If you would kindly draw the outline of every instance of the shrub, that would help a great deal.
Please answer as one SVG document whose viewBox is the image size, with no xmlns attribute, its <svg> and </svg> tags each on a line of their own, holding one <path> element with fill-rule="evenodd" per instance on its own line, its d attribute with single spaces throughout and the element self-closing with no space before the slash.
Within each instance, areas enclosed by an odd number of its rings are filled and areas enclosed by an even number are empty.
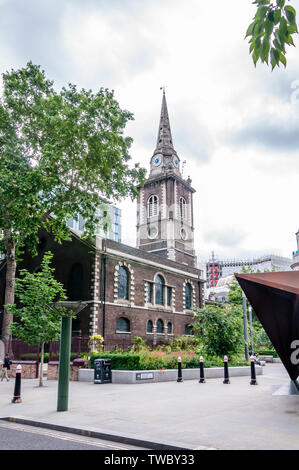
<svg viewBox="0 0 299 470">
<path fill-rule="evenodd" d="M 90 336 L 88 343 L 94 349 L 95 347 L 95 351 L 99 353 L 103 351 L 104 349 L 104 339 L 102 335 L 93 335 L 95 336 Z"/>
<path fill-rule="evenodd" d="M 242 311 L 239 306 L 229 305 L 209 305 L 204 308 L 199 309 L 195 315 L 193 327 L 195 332 L 197 332 L 200 336 L 202 344 L 204 347 L 205 355 L 210 356 L 217 356 L 222 357 L 225 355 L 234 355 L 240 352 L 244 345 Z"/>
<path fill-rule="evenodd" d="M 268 336 L 265 331 L 263 327 L 257 327 L 259 328 L 254 328 L 254 333 L 253 331 L 255 348 L 259 350 L 272 350 L 273 346 Z"/>
<path fill-rule="evenodd" d="M 94 360 L 97 359 L 106 358 L 111 360 L 111 369 L 118 370 L 139 370 L 140 366 L 140 357 L 138 354 L 126 353 L 99 353 L 90 355 L 90 367 L 94 369 Z"/>
<path fill-rule="evenodd" d="M 278 357 L 278 355 L 276 351 L 275 350 L 271 350 L 263 349 L 262 350 L 258 350 L 257 353 L 259 355 L 267 355 L 272 356 L 276 358 Z"/>
<path fill-rule="evenodd" d="M 135 336 L 134 338 L 132 347 L 129 349 L 133 352 L 139 352 L 143 350 L 148 349 L 146 343 L 146 341 L 142 338 L 138 336 Z"/>
<path fill-rule="evenodd" d="M 36 361 L 37 357 L 37 353 L 25 353 L 20 355 L 20 360 L 29 361 Z M 48 363 L 49 359 L 49 353 L 44 353 L 44 363 Z M 41 359 L 41 354 L 39 354 L 39 362 Z"/>
<path fill-rule="evenodd" d="M 165 349 L 172 351 L 194 351 L 198 349 L 200 347 L 201 343 L 200 338 L 193 336 L 191 337 L 184 335 L 183 335 L 170 340 Z"/>
</svg>

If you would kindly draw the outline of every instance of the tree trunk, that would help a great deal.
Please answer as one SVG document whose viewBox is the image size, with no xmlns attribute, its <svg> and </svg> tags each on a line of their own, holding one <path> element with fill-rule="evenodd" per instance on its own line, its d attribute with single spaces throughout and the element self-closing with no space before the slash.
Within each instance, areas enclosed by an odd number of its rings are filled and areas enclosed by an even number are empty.
<svg viewBox="0 0 299 470">
<path fill-rule="evenodd" d="M 15 243 L 13 239 L 11 230 L 4 230 L 4 234 L 6 253 L 6 259 L 7 265 L 6 278 L 5 297 L 4 304 L 14 304 L 14 286 L 16 271 L 15 247 Z M 4 312 L 2 326 L 2 338 L 4 342 L 6 352 L 8 352 L 9 345 L 10 331 L 10 324 L 13 320 L 13 316 L 8 312 L 7 308 L 4 308 Z"/>
<path fill-rule="evenodd" d="M 40 370 L 40 375 L 39 386 L 42 387 L 43 385 L 43 371 L 44 355 L 44 341 L 41 345 L 41 353 Z"/>
</svg>

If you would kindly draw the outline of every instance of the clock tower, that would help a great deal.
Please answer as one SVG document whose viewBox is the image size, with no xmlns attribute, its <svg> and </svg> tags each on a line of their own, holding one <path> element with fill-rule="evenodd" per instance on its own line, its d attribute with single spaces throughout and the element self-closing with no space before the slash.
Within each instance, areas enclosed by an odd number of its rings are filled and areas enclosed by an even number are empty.
<svg viewBox="0 0 299 470">
<path fill-rule="evenodd" d="M 191 186 L 191 178 L 184 179 L 181 173 L 181 162 L 173 145 L 165 93 L 163 89 L 162 105 L 156 147 L 150 161 L 150 174 L 143 187 L 138 188 L 139 194 L 137 206 L 137 248 L 148 251 L 189 266 L 195 266 L 196 259 L 194 249 L 193 204 L 193 195 L 195 191 Z"/>
</svg>

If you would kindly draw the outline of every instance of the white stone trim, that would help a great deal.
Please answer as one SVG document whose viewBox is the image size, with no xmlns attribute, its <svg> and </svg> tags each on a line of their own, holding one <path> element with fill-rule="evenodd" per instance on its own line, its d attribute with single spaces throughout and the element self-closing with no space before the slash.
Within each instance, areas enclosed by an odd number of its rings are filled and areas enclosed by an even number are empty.
<svg viewBox="0 0 299 470">
<path fill-rule="evenodd" d="M 198 276 L 179 269 L 170 267 L 153 261 L 144 262 L 146 261 L 142 258 L 132 255 L 121 252 L 110 248 L 106 248 L 106 253 L 118 256 L 118 257 L 122 257 L 126 256 L 126 258 L 128 258 L 133 261 L 137 261 L 144 265 L 146 265 L 156 267 L 163 269 L 163 272 L 167 271 L 170 272 L 177 273 L 182 275 L 187 276 L 195 280 L 199 280 Z"/>
<path fill-rule="evenodd" d="M 134 271 L 130 263 L 128 263 L 125 261 L 119 261 L 117 265 L 115 266 L 114 275 L 114 288 L 113 293 L 114 301 L 118 301 L 118 272 L 120 267 L 123 266 L 127 268 L 129 272 L 129 301 L 133 304 L 134 304 L 135 298 L 135 284 Z M 122 300 L 124 299 L 120 299 L 120 301 Z"/>
<path fill-rule="evenodd" d="M 196 307 L 196 290 L 193 281 L 190 279 L 185 279 L 183 285 L 183 291 L 182 295 L 183 303 L 183 311 L 186 313 L 191 312 L 192 309 Z M 191 296 L 191 309 L 186 310 L 186 309 L 185 288 L 186 284 L 190 284 L 191 286 L 192 291 Z"/>
<path fill-rule="evenodd" d="M 158 312 L 157 311 L 161 312 L 161 314 L 169 313 L 174 314 L 184 315 L 189 314 L 187 315 L 192 315 L 191 311 L 185 312 L 172 311 L 169 306 L 168 309 L 162 307 L 162 309 L 161 310 L 161 306 L 157 306 L 153 305 L 150 304 L 149 306 L 123 305 L 118 303 L 112 302 L 107 302 L 109 301 L 105 302 L 105 305 L 109 305 L 115 307 L 121 307 L 123 310 L 125 307 L 130 308 L 151 311 L 154 313 Z"/>
</svg>

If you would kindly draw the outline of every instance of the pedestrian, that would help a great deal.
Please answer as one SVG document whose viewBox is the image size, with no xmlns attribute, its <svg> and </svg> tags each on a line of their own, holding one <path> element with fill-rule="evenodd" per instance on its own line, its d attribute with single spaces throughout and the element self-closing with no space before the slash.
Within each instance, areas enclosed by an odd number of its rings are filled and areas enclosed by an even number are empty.
<svg viewBox="0 0 299 470">
<path fill-rule="evenodd" d="M 261 365 L 261 363 L 257 354 L 258 353 L 253 353 L 254 363 L 258 365 Z"/>
<path fill-rule="evenodd" d="M 4 361 L 2 367 L 2 371 L 1 380 L 2 382 L 5 375 L 7 381 L 9 381 L 8 374 L 8 372 L 6 371 L 10 370 L 10 366 L 12 363 L 11 359 L 10 361 L 9 353 L 6 353 L 4 359 Z"/>
</svg>

